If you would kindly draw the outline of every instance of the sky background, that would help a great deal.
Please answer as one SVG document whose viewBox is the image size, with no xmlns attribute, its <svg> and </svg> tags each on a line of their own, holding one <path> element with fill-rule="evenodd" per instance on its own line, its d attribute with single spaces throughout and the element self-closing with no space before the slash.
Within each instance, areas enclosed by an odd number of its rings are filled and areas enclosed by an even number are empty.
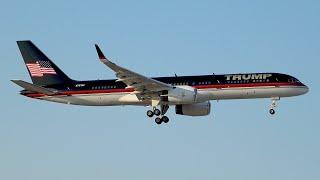
<svg viewBox="0 0 320 180">
<path fill-rule="evenodd" d="M 319 79 L 320 57 L 320 0 L 284 0 L 252 1 L 248 0 L 202 1 L 122 1 L 65 1 L 61 0 L 49 1 L 32 0 L 28 1 L 8 1 L 0 0 L 0 38 L 0 66 L 1 70 L 0 83 L 1 96 L 0 107 L 0 180 L 88 180 L 117 179 L 158 180 L 169 179 L 194 180 L 198 179 L 207 180 L 217 179 L 224 180 L 262 180 L 279 179 L 298 180 L 302 179 L 315 180 L 320 179 L 320 133 L 319 104 L 320 83 Z M 98 43 L 108 57 L 118 64 L 148 76 L 188 75 L 257 72 L 280 72 L 293 75 L 310 87 L 310 92 L 303 96 L 280 100 L 276 116 L 270 116 L 268 110 L 271 101 L 267 99 L 249 100 L 212 101 L 212 113 L 205 117 L 190 117 L 175 115 L 172 107 L 167 114 L 171 119 L 170 124 L 158 126 L 145 115 L 147 107 L 89 107 L 71 106 L 29 99 L 18 94 L 21 88 L 10 82 L 9 79 L 22 79 L 31 82 L 15 41 L 30 39 L 46 53 L 52 60 L 72 78 L 81 80 L 115 78 L 114 73 L 99 62 L 93 44 Z"/>
</svg>

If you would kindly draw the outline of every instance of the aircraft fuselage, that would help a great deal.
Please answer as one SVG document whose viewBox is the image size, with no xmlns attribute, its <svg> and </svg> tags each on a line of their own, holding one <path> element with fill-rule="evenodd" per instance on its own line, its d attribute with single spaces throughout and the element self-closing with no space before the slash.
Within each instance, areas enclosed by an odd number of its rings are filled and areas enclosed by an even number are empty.
<svg viewBox="0 0 320 180">
<path fill-rule="evenodd" d="M 179 88 L 192 87 L 197 90 L 197 97 L 194 103 L 198 103 L 213 100 L 236 99 L 267 98 L 276 98 L 296 96 L 304 94 L 308 92 L 308 87 L 306 86 L 297 79 L 289 75 L 277 73 L 250 73 L 246 74 L 237 74 L 215 75 L 193 76 L 161 77 L 152 78 L 164 83 L 171 84 Z M 78 81 L 72 81 L 71 83 L 46 86 L 46 88 L 58 89 L 60 93 L 50 96 L 44 94 L 25 91 L 21 91 L 22 95 L 33 98 L 62 103 L 78 105 L 93 106 L 133 105 L 150 105 L 150 100 L 142 100 L 137 98 L 132 88 L 126 88 L 126 84 L 116 81 L 116 79 L 110 80 Z M 169 101 L 169 105 L 184 104 L 180 102 Z"/>
</svg>

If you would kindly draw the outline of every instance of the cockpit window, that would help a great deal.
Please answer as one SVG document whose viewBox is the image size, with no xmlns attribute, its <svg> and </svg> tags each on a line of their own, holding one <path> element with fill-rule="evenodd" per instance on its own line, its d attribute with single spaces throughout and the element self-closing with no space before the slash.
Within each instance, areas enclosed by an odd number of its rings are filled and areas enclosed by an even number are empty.
<svg viewBox="0 0 320 180">
<path fill-rule="evenodd" d="M 290 83 L 295 83 L 300 82 L 298 79 L 294 78 L 289 78 L 288 81 Z"/>
</svg>

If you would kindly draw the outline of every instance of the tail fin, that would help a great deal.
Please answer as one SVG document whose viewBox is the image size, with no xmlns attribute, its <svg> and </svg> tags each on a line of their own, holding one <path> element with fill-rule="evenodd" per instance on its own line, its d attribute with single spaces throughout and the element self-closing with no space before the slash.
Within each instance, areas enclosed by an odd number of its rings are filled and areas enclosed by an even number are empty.
<svg viewBox="0 0 320 180">
<path fill-rule="evenodd" d="M 17 43 L 25 63 L 27 67 L 28 71 L 33 83 L 37 85 L 43 86 L 56 84 L 60 84 L 69 82 L 73 81 L 62 71 L 38 48 L 30 41 L 17 41 Z"/>
</svg>

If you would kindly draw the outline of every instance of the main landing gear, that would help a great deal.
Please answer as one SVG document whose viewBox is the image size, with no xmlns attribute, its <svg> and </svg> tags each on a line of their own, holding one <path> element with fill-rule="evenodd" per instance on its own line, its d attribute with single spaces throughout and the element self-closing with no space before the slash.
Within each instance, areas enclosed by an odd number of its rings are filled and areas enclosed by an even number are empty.
<svg viewBox="0 0 320 180">
<path fill-rule="evenodd" d="M 147 112 L 147 116 L 151 118 L 152 116 L 153 118 L 154 115 L 158 117 L 155 118 L 155 122 L 160 125 L 160 124 L 164 123 L 168 123 L 169 122 L 169 118 L 166 116 L 164 116 L 168 109 L 169 109 L 169 105 L 161 105 L 161 110 L 160 110 L 155 107 L 154 106 L 152 110 L 148 110 Z"/>
<path fill-rule="evenodd" d="M 269 111 L 270 114 L 273 115 L 275 114 L 275 110 L 274 110 L 276 107 L 276 102 L 280 100 L 279 96 L 278 98 L 272 98 L 272 101 Z"/>
</svg>

